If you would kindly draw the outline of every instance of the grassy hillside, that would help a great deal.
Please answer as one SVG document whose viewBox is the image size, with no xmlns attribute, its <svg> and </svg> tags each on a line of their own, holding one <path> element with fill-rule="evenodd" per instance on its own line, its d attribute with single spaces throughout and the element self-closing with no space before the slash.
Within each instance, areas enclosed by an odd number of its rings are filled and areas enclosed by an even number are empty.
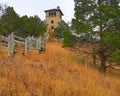
<svg viewBox="0 0 120 96">
<path fill-rule="evenodd" d="M 66 49 L 61 48 L 61 44 L 57 43 L 48 43 L 47 45 L 47 49 L 45 52 L 37 53 L 33 50 L 31 51 L 25 56 L 21 54 L 16 54 L 14 58 L 7 58 L 7 49 L 5 48 L 1 48 L 0 53 L 0 96 L 120 96 L 120 81 L 119 83 L 120 78 L 118 75 L 118 77 L 102 74 L 96 70 L 90 68 L 85 65 L 82 64 L 83 60 L 81 59 L 72 52 Z"/>
</svg>

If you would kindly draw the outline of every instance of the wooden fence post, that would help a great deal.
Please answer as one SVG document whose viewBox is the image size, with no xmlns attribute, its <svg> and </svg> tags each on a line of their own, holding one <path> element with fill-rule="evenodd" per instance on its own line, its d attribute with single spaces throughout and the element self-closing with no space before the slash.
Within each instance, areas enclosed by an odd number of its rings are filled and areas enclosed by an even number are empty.
<svg viewBox="0 0 120 96">
<path fill-rule="evenodd" d="M 9 33 L 8 38 L 8 56 L 11 56 L 11 50 L 10 52 L 11 47 L 11 43 L 10 38 L 11 40 L 11 35 Z"/>
<path fill-rule="evenodd" d="M 13 56 L 14 54 L 14 45 L 15 47 L 14 40 L 14 33 L 10 33 L 12 34 L 8 35 L 8 56 Z"/>
<path fill-rule="evenodd" d="M 25 56 L 27 54 L 28 48 L 28 42 L 29 38 L 27 38 L 29 37 L 25 38 Z"/>
<path fill-rule="evenodd" d="M 44 51 L 46 50 L 46 43 L 43 37 L 42 39 L 41 46 L 41 50 Z"/>
<path fill-rule="evenodd" d="M 28 38 L 28 47 L 29 49 L 33 47 L 32 46 L 31 37 L 30 36 L 26 38 Z"/>
<path fill-rule="evenodd" d="M 36 41 L 36 49 L 38 53 L 40 52 L 41 48 L 41 37 L 39 37 Z"/>
<path fill-rule="evenodd" d="M 14 40 L 14 33 L 11 33 L 11 54 L 13 57 L 14 53 L 14 49 L 15 45 Z"/>
</svg>

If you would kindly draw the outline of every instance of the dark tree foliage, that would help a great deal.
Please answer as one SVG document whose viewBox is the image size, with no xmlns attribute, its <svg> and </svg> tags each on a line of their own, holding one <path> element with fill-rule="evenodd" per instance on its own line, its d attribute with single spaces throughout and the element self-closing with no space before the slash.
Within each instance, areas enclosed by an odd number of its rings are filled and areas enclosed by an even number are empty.
<svg viewBox="0 0 120 96">
<path fill-rule="evenodd" d="M 69 30 L 65 30 L 63 33 L 63 39 L 64 37 L 63 42 L 63 47 L 71 47 L 75 44 L 76 40 L 76 36 L 73 35 Z"/>
<path fill-rule="evenodd" d="M 46 26 L 44 21 L 43 21 L 36 15 L 32 17 L 25 16 L 27 15 L 21 17 L 14 11 L 13 7 L 7 7 L 5 8 L 0 20 L 0 34 L 4 35 L 6 36 L 12 32 L 13 32 L 18 35 L 24 37 L 31 35 L 33 36 L 37 36 L 44 35 L 44 34 L 46 31 Z"/>
<path fill-rule="evenodd" d="M 73 19 L 73 24 L 72 26 L 74 27 L 75 31 L 78 35 L 81 35 L 79 39 L 80 42 L 79 43 L 83 40 L 81 39 L 84 38 L 84 42 L 90 43 L 93 44 L 97 44 L 97 47 L 93 47 L 93 49 L 91 53 L 95 55 L 92 56 L 98 55 L 100 59 L 101 63 L 101 69 L 104 73 L 106 71 L 107 65 L 106 67 L 106 62 L 109 61 L 113 62 L 117 64 L 119 64 L 118 61 L 118 59 L 120 56 L 116 56 L 119 55 L 120 46 L 120 26 L 119 28 L 120 22 L 120 7 L 118 2 L 116 1 L 118 0 L 74 0 L 75 4 L 75 19 Z"/>
<path fill-rule="evenodd" d="M 58 39 L 62 39 L 63 37 L 63 32 L 65 31 L 69 31 L 69 27 L 67 23 L 64 23 L 66 22 L 62 20 L 62 21 L 58 23 L 58 27 L 54 29 L 56 39 L 57 38 Z"/>
<path fill-rule="evenodd" d="M 15 30 L 15 23 L 16 21 L 19 17 L 14 10 L 13 7 L 7 7 L 4 12 L 2 16 L 1 17 L 0 23 L 1 25 L 1 29 L 0 27 L 1 31 L 0 33 L 4 35 L 8 35 L 10 32 L 14 32 Z"/>
<path fill-rule="evenodd" d="M 39 35 L 43 36 L 46 31 L 46 27 L 45 23 L 41 20 L 40 19 L 38 16 L 36 16 L 28 18 L 27 16 L 24 16 L 20 18 L 19 18 L 17 23 L 16 21 L 17 25 L 16 23 L 17 34 L 21 36 L 24 36 L 25 37 L 29 35 L 34 36 L 39 36 Z"/>
<path fill-rule="evenodd" d="M 66 22 L 62 20 L 62 21 L 58 23 L 58 27 L 54 29 L 56 39 L 61 41 L 62 39 L 63 43 L 63 47 L 66 47 L 73 46 L 76 39 L 75 37 L 77 37 L 73 35 L 71 31 L 72 29 L 70 25 L 69 27 L 67 23 L 64 23 Z"/>
</svg>

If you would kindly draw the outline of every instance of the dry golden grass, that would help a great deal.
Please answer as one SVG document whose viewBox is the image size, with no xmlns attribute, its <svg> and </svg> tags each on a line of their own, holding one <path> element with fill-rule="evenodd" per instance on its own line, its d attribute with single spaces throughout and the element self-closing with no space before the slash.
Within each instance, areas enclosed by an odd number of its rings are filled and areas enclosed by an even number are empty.
<svg viewBox="0 0 120 96">
<path fill-rule="evenodd" d="M 45 52 L 37 53 L 33 50 L 31 51 L 25 56 L 19 53 L 18 55 L 17 52 L 14 58 L 7 58 L 7 49 L 4 48 L 4 50 L 0 51 L 0 96 L 120 96 L 120 83 L 119 81 L 120 77 L 115 78 L 112 76 L 99 73 L 97 70 L 94 70 L 82 64 L 84 60 L 80 59 L 78 61 L 78 57 L 73 53 L 68 50 L 61 48 L 61 44 L 57 43 L 49 42 L 47 45 L 47 49 Z"/>
</svg>

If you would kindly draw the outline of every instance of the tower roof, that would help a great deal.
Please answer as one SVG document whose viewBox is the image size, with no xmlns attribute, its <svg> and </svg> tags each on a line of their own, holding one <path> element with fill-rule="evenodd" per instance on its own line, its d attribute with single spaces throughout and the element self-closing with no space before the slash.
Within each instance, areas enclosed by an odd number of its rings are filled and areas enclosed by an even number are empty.
<svg viewBox="0 0 120 96">
<path fill-rule="evenodd" d="M 57 8 L 46 10 L 44 12 L 56 11 L 60 11 L 61 15 L 63 16 L 64 15 L 59 6 L 57 6 Z"/>
</svg>

